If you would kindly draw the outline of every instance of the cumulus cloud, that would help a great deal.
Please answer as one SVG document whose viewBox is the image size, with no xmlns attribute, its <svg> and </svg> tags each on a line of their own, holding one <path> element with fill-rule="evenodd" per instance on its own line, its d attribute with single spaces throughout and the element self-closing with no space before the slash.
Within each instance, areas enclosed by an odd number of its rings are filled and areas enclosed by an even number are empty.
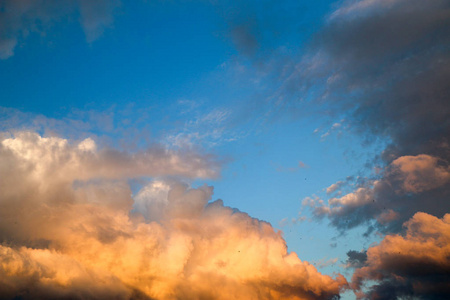
<svg viewBox="0 0 450 300">
<path fill-rule="evenodd" d="M 120 1 L 116 0 L 112 1 L 98 0 L 91 1 L 83 0 L 79 1 L 71 0 L 54 1 L 32 0 L 5 0 L 0 3 L 0 59 L 6 59 L 14 55 L 14 50 L 18 43 L 28 36 L 32 32 L 43 33 L 56 22 L 58 22 L 70 15 L 79 14 L 81 24 L 85 33 L 88 42 L 92 42 L 100 36 L 106 28 L 112 25 L 113 21 L 113 11 L 120 5 Z"/>
<path fill-rule="evenodd" d="M 360 260 L 352 279 L 353 286 L 358 292 L 359 298 L 380 299 L 389 299 L 412 296 L 427 299 L 447 299 L 450 295 L 448 281 L 450 274 L 450 214 L 446 214 L 442 219 L 419 211 L 408 221 L 404 225 L 407 233 L 403 235 L 387 235 L 380 244 L 369 248 L 364 258 Z M 370 280 L 375 280 L 375 284 L 369 287 L 369 293 L 362 292 L 363 285 Z"/>
<path fill-rule="evenodd" d="M 326 188 L 326 193 L 329 194 L 333 193 L 339 189 L 344 183 L 343 181 L 339 181 L 335 183 Z"/>
<path fill-rule="evenodd" d="M 168 150 L 161 147 L 152 147 L 145 151 L 140 151 L 136 153 L 129 153 L 109 148 L 97 150 L 95 142 L 89 138 L 82 141 L 77 144 L 72 144 L 66 139 L 55 137 L 42 137 L 36 133 L 30 132 L 18 132 L 12 136 L 1 140 L 2 152 L 4 159 L 13 157 L 19 165 L 30 169 L 29 176 L 42 179 L 50 176 L 63 182 L 70 182 L 74 180 L 88 180 L 98 178 L 120 179 L 147 176 L 160 176 L 177 175 L 194 178 L 209 178 L 218 176 L 219 165 L 212 156 L 202 156 L 194 152 L 187 152 Z M 45 181 L 41 179 L 41 184 L 46 185 Z"/>
<path fill-rule="evenodd" d="M 357 268 L 363 266 L 364 264 L 367 260 L 367 252 L 365 251 L 361 251 L 361 252 L 353 250 L 351 250 L 346 253 L 348 257 L 346 264 L 347 267 Z"/>
<path fill-rule="evenodd" d="M 225 206 L 221 200 L 210 202 L 214 188 L 208 186 L 192 188 L 173 179 L 153 179 L 133 197 L 127 179 L 135 177 L 148 176 L 179 175 L 197 177 L 213 175 L 209 163 L 183 154 L 150 150 L 144 153 L 130 154 L 98 148 L 92 139 L 76 142 L 54 137 L 42 137 L 34 133 L 25 132 L 3 137 L 0 147 L 0 174 L 1 178 L 0 211 L 0 293 L 10 298 L 20 297 L 24 299 L 46 298 L 117 299 L 328 299 L 339 294 L 340 290 L 346 286 L 346 280 L 340 275 L 335 278 L 321 274 L 313 265 L 299 259 L 295 252 L 288 252 L 284 239 L 270 224 L 250 217 L 246 214 Z"/>
<path fill-rule="evenodd" d="M 0 290 L 2 299 L 14 299 L 18 298 L 25 299 L 105 299 L 139 299 L 137 292 L 133 294 L 133 290 L 123 284 L 118 278 L 91 268 L 87 268 L 71 257 L 53 250 L 26 248 L 24 247 L 16 248 L 0 245 L 0 260 L 1 264 L 0 271 L 1 276 L 0 283 Z M 147 299 L 143 297 L 140 299 Z"/>
<path fill-rule="evenodd" d="M 313 208 L 314 215 L 318 218 L 328 217 L 333 225 L 340 230 L 344 230 L 364 224 L 369 225 L 373 219 L 377 221 L 378 228 L 382 231 L 397 231 L 401 229 L 401 224 L 407 220 L 418 210 L 441 216 L 450 209 L 446 196 L 449 184 L 450 170 L 449 166 L 440 159 L 424 154 L 414 156 L 401 156 L 395 160 L 383 170 L 383 176 L 377 180 L 365 180 L 362 185 L 351 192 L 339 197 L 333 197 L 325 201 L 321 198 L 308 200 L 308 205 Z M 336 190 L 340 187 L 332 185 L 327 190 Z"/>
<path fill-rule="evenodd" d="M 439 160 L 435 157 L 423 154 L 415 156 L 403 156 L 398 158 L 392 162 L 392 168 L 389 172 L 396 172 L 400 178 L 399 179 L 402 183 L 402 189 L 406 192 L 418 193 L 444 185 L 450 181 L 450 166 L 443 165 L 439 164 Z"/>
<path fill-rule="evenodd" d="M 331 224 L 342 230 L 352 228 L 359 225 L 364 224 L 371 219 L 366 217 L 368 216 L 372 217 L 372 207 L 371 205 L 374 201 L 374 190 L 379 188 L 380 183 L 376 181 L 369 185 L 357 188 L 354 192 L 351 192 L 340 197 L 333 197 L 329 199 L 327 204 L 324 200 L 319 198 L 310 200 L 308 205 L 313 208 L 313 213 L 316 218 L 322 218 L 326 216 L 330 219 Z"/>
</svg>

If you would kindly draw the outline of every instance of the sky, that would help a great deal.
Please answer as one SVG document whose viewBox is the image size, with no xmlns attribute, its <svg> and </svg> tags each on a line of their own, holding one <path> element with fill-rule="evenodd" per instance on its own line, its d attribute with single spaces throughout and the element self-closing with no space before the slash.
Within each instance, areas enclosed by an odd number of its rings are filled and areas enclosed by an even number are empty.
<svg viewBox="0 0 450 300">
<path fill-rule="evenodd" d="M 450 299 L 450 3 L 446 0 L 344 0 L 340 1 L 246 0 L 137 0 L 0 0 L 0 299 Z"/>
</svg>

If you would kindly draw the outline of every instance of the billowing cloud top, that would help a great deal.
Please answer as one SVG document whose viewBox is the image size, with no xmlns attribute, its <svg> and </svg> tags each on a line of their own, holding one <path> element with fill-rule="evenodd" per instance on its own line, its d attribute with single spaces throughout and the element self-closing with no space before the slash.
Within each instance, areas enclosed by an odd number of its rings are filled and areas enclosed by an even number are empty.
<svg viewBox="0 0 450 300">
<path fill-rule="evenodd" d="M 95 141 L 89 138 L 82 141 L 77 144 L 71 144 L 68 140 L 56 137 L 42 137 L 35 133 L 29 132 L 20 132 L 9 138 L 1 140 L 3 159 L 8 157 L 18 159 L 17 163 L 25 168 L 31 168 L 30 175 L 41 180 L 45 184 L 44 179 L 50 177 L 68 182 L 75 180 L 86 180 L 98 178 L 120 179 L 147 176 L 156 176 L 179 175 L 194 178 L 212 178 L 218 175 L 219 166 L 212 156 L 208 155 L 202 156 L 194 152 L 187 152 L 168 150 L 161 147 L 155 147 L 135 153 L 128 153 L 108 148 L 98 150 Z"/>
<path fill-rule="evenodd" d="M 370 287 L 370 292 L 367 296 L 360 292 L 359 296 L 363 298 L 368 297 L 372 299 L 390 299 L 411 296 L 419 297 L 425 299 L 446 299 L 450 292 L 448 281 L 450 273 L 450 214 L 446 214 L 441 220 L 429 214 L 418 212 L 409 221 L 405 223 L 406 235 L 387 235 L 380 244 L 368 249 L 366 259 L 362 266 L 356 269 L 352 280 L 355 288 L 360 290 L 365 282 L 375 279 L 378 283 Z"/>
<path fill-rule="evenodd" d="M 177 174 L 192 176 L 205 176 L 214 174 L 200 158 L 153 150 L 136 154 L 129 154 L 108 150 L 97 150 L 94 140 L 88 139 L 76 144 L 64 139 L 52 137 L 44 138 L 35 133 L 23 132 L 2 140 L 0 147 L 0 177 L 6 179 L 1 181 L 0 210 L 0 237 L 3 243 L 0 247 L 0 293 L 7 298 L 20 297 L 24 299 L 47 298 L 114 299 L 327 299 L 339 294 L 340 289 L 346 286 L 346 280 L 340 275 L 335 279 L 322 274 L 312 265 L 299 259 L 295 253 L 289 253 L 281 234 L 273 229 L 271 225 L 225 206 L 220 199 L 209 204 L 213 191 L 212 187 L 206 186 L 195 189 L 173 181 L 152 180 L 133 198 L 127 179 L 131 177 Z"/>
</svg>

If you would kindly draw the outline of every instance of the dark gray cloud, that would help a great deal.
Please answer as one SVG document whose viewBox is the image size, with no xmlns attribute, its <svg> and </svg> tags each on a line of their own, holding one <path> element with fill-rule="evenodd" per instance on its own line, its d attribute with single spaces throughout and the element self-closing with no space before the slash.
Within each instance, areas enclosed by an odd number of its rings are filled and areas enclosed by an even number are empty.
<svg viewBox="0 0 450 300">
<path fill-rule="evenodd" d="M 450 187 L 450 2 L 441 0 L 426 1 L 414 0 L 345 1 L 327 17 L 325 26 L 314 38 L 306 53 L 277 90 L 274 104 L 283 109 L 295 107 L 312 108 L 346 120 L 349 129 L 362 136 L 365 143 L 380 139 L 387 142 L 387 146 L 368 167 L 377 167 L 375 174 L 358 180 L 352 192 L 348 192 L 348 186 L 338 190 L 343 194 L 330 194 L 328 201 L 317 199 L 313 212 L 316 218 L 328 218 L 333 226 L 342 232 L 358 226 L 367 226 L 366 237 L 376 230 L 388 234 L 380 245 L 369 248 L 366 254 L 349 250 L 347 265 L 356 268 L 352 281 L 359 299 L 395 299 L 401 297 L 416 297 L 426 299 L 448 299 L 450 292 L 446 283 L 449 279 L 448 256 L 439 256 L 449 246 L 442 228 L 448 220 Z M 428 226 L 436 233 L 429 235 Z M 371 279 L 376 284 L 366 286 Z M 427 250 L 425 245 L 435 245 Z"/>
<path fill-rule="evenodd" d="M 402 224 L 418 211 L 426 212 L 440 217 L 450 209 L 448 201 L 450 178 L 450 168 L 447 161 L 425 154 L 414 156 L 401 156 L 389 164 L 383 171 L 380 178 L 364 181 L 358 184 L 354 191 L 337 197 L 330 198 L 326 204 L 322 201 L 316 201 L 313 213 L 318 218 L 328 217 L 332 225 L 342 231 L 350 229 L 360 225 L 367 225 L 370 232 L 375 229 L 373 225 L 379 230 L 385 232 L 399 232 L 402 228 Z"/>
<path fill-rule="evenodd" d="M 346 253 L 348 257 L 347 262 L 346 260 L 347 266 L 348 267 L 357 268 L 363 266 L 364 264 L 367 260 L 367 253 L 366 251 L 358 252 L 360 251 L 351 250 Z"/>
<path fill-rule="evenodd" d="M 316 24 L 307 17 L 308 8 L 305 3 L 289 7 L 289 1 L 265 1 L 257 8 L 251 0 L 225 9 L 224 18 L 228 22 L 230 35 L 239 50 L 256 61 L 255 66 L 264 68 L 263 76 L 267 76 L 265 96 L 258 95 L 260 107 L 262 99 L 271 104 L 269 108 L 272 117 L 280 112 L 304 115 L 312 111 L 345 117 L 348 127 L 361 134 L 369 141 L 378 138 L 392 141 L 381 157 L 387 163 L 403 155 L 428 154 L 447 160 L 450 154 L 448 137 L 450 133 L 449 109 L 450 47 L 450 10 L 448 1 L 443 0 L 423 1 L 418 0 L 344 1 L 334 5 L 335 9 L 326 18 L 324 27 L 314 34 L 308 46 L 301 44 L 309 34 L 313 34 L 314 30 L 300 36 L 304 24 Z M 279 51 L 282 47 L 290 51 Z"/>
<path fill-rule="evenodd" d="M 344 116 L 350 129 L 360 134 L 368 141 L 378 138 L 388 141 L 388 146 L 372 163 L 381 167 L 381 171 L 375 176 L 357 184 L 355 191 L 338 198 L 329 198 L 328 205 L 318 204 L 314 211 L 317 217 L 329 217 L 333 226 L 343 231 L 363 224 L 370 226 L 375 219 L 378 229 L 388 232 L 401 230 L 401 224 L 418 211 L 428 212 L 439 217 L 450 210 L 448 199 L 450 193 L 449 174 L 450 152 L 450 2 L 441 0 L 427 1 L 412 0 L 378 1 L 347 1 L 329 15 L 323 30 L 318 33 L 310 46 L 309 51 L 286 80 L 279 96 L 290 105 L 320 105 L 335 115 Z M 293 95 L 305 99 L 302 93 L 311 96 L 310 101 L 293 101 Z"/>
<path fill-rule="evenodd" d="M 213 1 L 219 15 L 224 21 L 225 28 L 222 33 L 233 42 L 238 51 L 246 57 L 252 59 L 257 58 L 257 66 L 260 67 L 267 63 L 266 59 L 270 57 L 277 48 L 285 48 L 288 44 L 290 48 L 296 49 L 300 46 L 298 43 L 298 37 L 299 33 L 305 33 L 315 27 L 307 26 L 319 21 L 311 11 L 311 6 L 320 7 L 324 0 L 316 1 L 312 4 L 307 1 L 297 1 L 249 0 L 235 1 L 226 0 L 222 1 Z"/>
<path fill-rule="evenodd" d="M 424 153 L 445 158 L 449 156 L 448 140 L 450 124 L 448 117 L 449 113 L 450 77 L 450 7 L 448 1 L 437 0 L 431 1 L 367 1 L 349 2 L 329 16 L 326 27 L 316 38 L 312 47 L 311 59 L 304 62 L 303 67 L 292 80 L 298 80 L 298 86 L 308 75 L 323 83 L 323 101 L 329 102 L 339 108 L 349 109 L 349 122 L 359 130 L 390 138 L 393 142 L 383 157 L 390 161 L 402 155 L 416 155 Z"/>
<path fill-rule="evenodd" d="M 101 36 L 106 28 L 112 25 L 113 21 L 113 13 L 116 8 L 120 6 L 120 0 L 106 1 L 108 0 L 91 0 L 93 1 L 82 0 L 78 1 L 74 0 L 52 0 L 48 1 L 40 0 L 4 0 L 0 2 L 0 59 L 6 59 L 14 55 L 14 50 L 31 32 L 43 34 L 57 22 L 66 19 L 70 16 L 79 17 L 79 21 L 82 26 L 88 42 L 91 42 Z"/>
</svg>

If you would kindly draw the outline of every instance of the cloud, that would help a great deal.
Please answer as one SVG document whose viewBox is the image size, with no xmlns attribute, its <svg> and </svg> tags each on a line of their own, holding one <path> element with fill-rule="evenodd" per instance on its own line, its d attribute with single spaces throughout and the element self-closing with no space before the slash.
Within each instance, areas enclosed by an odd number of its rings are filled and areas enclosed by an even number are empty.
<svg viewBox="0 0 450 300">
<path fill-rule="evenodd" d="M 95 142 L 89 138 L 82 141 L 76 145 L 70 144 L 68 140 L 56 137 L 44 137 L 32 132 L 18 132 L 12 136 L 1 140 L 2 152 L 4 159 L 15 160 L 17 164 L 30 169 L 28 176 L 42 180 L 41 185 L 45 184 L 44 179 L 50 177 L 66 182 L 77 180 L 88 180 L 98 178 L 120 179 L 147 176 L 165 176 L 176 175 L 194 178 L 212 178 L 218 176 L 219 165 L 212 156 L 206 155 L 202 156 L 194 152 L 189 151 L 185 152 L 181 151 L 168 150 L 157 146 L 134 153 L 129 153 L 108 148 L 97 150 Z"/>
<path fill-rule="evenodd" d="M 133 103 L 129 103 L 125 105 L 113 105 L 105 109 L 79 109 L 73 108 L 68 111 L 60 118 L 54 118 L 43 115 L 0 106 L 0 131 L 8 132 L 21 131 L 29 131 L 38 132 L 47 136 L 63 136 L 75 140 L 83 139 L 94 136 L 98 144 L 120 147 L 124 149 L 131 150 L 141 149 L 152 143 L 156 139 L 160 140 L 161 138 L 155 137 L 148 123 L 149 118 L 157 120 L 161 116 L 161 112 L 151 107 L 142 107 Z M 140 112 L 136 116 L 136 111 Z"/>
<path fill-rule="evenodd" d="M 319 268 L 323 268 L 334 265 L 338 260 L 337 258 L 333 258 L 329 259 L 323 258 L 316 262 L 315 265 Z"/>
<path fill-rule="evenodd" d="M 285 167 L 279 164 L 272 162 L 271 163 L 272 167 L 278 172 L 283 173 L 293 173 L 298 171 L 301 169 L 310 167 L 308 165 L 301 161 L 299 161 L 296 167 Z"/>
<path fill-rule="evenodd" d="M 328 200 L 328 206 L 323 199 L 311 199 L 303 204 L 313 208 L 313 213 L 314 217 L 320 219 L 326 216 L 330 219 L 331 224 L 342 231 L 348 229 L 355 227 L 362 224 L 368 224 L 374 213 L 372 205 L 374 201 L 374 189 L 378 189 L 379 183 L 375 181 L 371 187 L 370 185 L 357 188 L 355 191 L 340 197 L 334 197 Z"/>
<path fill-rule="evenodd" d="M 343 181 L 339 181 L 331 185 L 327 188 L 326 189 L 326 193 L 329 194 L 333 193 L 339 189 L 344 183 Z"/>
<path fill-rule="evenodd" d="M 367 260 L 361 260 L 362 265 L 358 266 L 352 278 L 352 283 L 355 289 L 359 291 L 359 298 L 382 299 L 388 299 L 412 296 L 427 299 L 447 299 L 450 295 L 450 289 L 448 285 L 448 279 L 450 275 L 450 262 L 449 258 L 450 248 L 450 213 L 440 219 L 426 213 L 418 212 L 408 221 L 404 225 L 407 233 L 403 235 L 387 235 L 380 244 L 369 248 L 367 252 Z M 370 286 L 367 295 L 361 291 L 364 283 L 374 279 L 375 284 Z"/>
<path fill-rule="evenodd" d="M 325 18 L 321 28 L 316 31 L 307 45 L 292 44 L 283 39 L 293 40 L 293 31 L 301 22 L 299 10 L 292 9 L 283 13 L 279 10 L 271 17 L 249 5 L 243 5 L 229 24 L 239 26 L 239 12 L 250 12 L 251 16 L 242 36 L 249 37 L 237 45 L 258 71 L 259 81 L 266 83 L 257 96 L 258 102 L 253 106 L 269 115 L 276 117 L 282 114 L 290 116 L 326 115 L 330 120 L 343 120 L 331 123 L 324 131 L 320 127 L 313 132 L 325 138 L 344 129 L 359 135 L 363 146 L 371 143 L 386 146 L 366 164 L 379 170 L 357 180 L 352 191 L 343 191 L 336 186 L 329 187 L 330 199 L 308 199 L 304 204 L 315 207 L 312 212 L 318 218 L 329 218 L 331 224 L 342 232 L 358 226 L 368 226 L 368 233 L 376 229 L 385 233 L 402 231 L 402 224 L 419 211 L 441 217 L 450 210 L 448 173 L 450 164 L 450 132 L 448 96 L 450 91 L 450 8 L 446 0 L 425 1 L 417 0 L 370 0 L 354 1 L 350 0 L 337 3 Z M 276 28 L 280 29 L 280 39 L 270 39 L 270 31 Z M 292 13 L 297 15 L 297 22 L 290 19 Z M 285 18 L 280 28 L 277 20 Z M 290 52 L 281 51 L 283 44 Z M 330 194 L 334 190 L 342 193 Z M 288 4 L 282 1 L 280 7 Z"/>
<path fill-rule="evenodd" d="M 303 16 L 307 9 L 305 3 L 298 3 L 290 1 L 275 1 L 269 0 L 257 1 L 245 0 L 237 2 L 225 0 L 214 3 L 220 16 L 225 20 L 227 28 L 224 29 L 224 33 L 234 44 L 239 51 L 247 57 L 256 57 L 280 47 L 287 37 L 293 33 L 302 30 L 303 22 Z"/>
<path fill-rule="evenodd" d="M 327 202 L 321 199 L 312 199 L 304 203 L 313 208 L 313 212 L 316 218 L 328 217 L 332 225 L 341 230 L 349 229 L 363 224 L 367 225 L 372 224 L 372 220 L 376 220 L 377 229 L 385 232 L 401 230 L 401 224 L 410 218 L 417 210 L 441 216 L 450 209 L 446 196 L 449 184 L 450 172 L 449 166 L 440 159 L 424 154 L 414 156 L 401 156 L 395 160 L 382 171 L 383 176 L 376 180 L 364 179 L 362 184 L 353 191 L 342 196 L 329 198 Z M 339 188 L 332 185 L 327 189 Z"/>
<path fill-rule="evenodd" d="M 392 168 L 389 172 L 397 172 L 402 183 L 402 189 L 406 192 L 418 193 L 445 185 L 450 181 L 450 166 L 441 165 L 436 157 L 432 157 L 428 155 L 422 154 L 423 155 L 411 156 L 403 156 L 398 158 L 392 162 Z"/>
<path fill-rule="evenodd" d="M 190 119 L 185 122 L 181 128 L 177 128 L 170 134 L 165 137 L 168 145 L 179 147 L 187 147 L 194 148 L 200 145 L 207 147 L 213 147 L 227 142 L 231 142 L 239 139 L 249 134 L 242 131 L 237 131 L 233 123 L 236 117 L 232 109 L 227 108 L 201 109 L 199 103 L 182 101 L 177 103 L 177 108 L 179 114 Z M 188 105 L 188 110 L 184 109 Z"/>
<path fill-rule="evenodd" d="M 299 80 L 311 75 L 314 81 L 321 84 L 324 97 L 320 99 L 334 106 L 341 112 L 347 110 L 348 117 L 346 121 L 356 130 L 367 132 L 383 137 L 387 137 L 393 141 L 382 156 L 389 162 L 400 156 L 426 154 L 446 159 L 449 155 L 448 138 L 450 131 L 447 119 L 449 112 L 447 103 L 449 70 L 450 24 L 450 9 L 447 2 L 442 0 L 424 2 L 416 0 L 372 1 L 367 0 L 358 2 L 349 1 L 329 16 L 326 26 L 318 35 L 314 43 L 314 58 L 311 62 L 305 57 L 305 65 L 295 78 Z"/>
<path fill-rule="evenodd" d="M 345 119 L 348 129 L 360 134 L 364 139 L 363 144 L 376 140 L 383 140 L 387 145 L 381 153 L 373 158 L 371 165 L 375 165 L 381 171 L 359 180 L 352 192 L 320 202 L 316 201 L 314 213 L 317 218 L 328 217 L 333 225 L 342 231 L 361 225 L 372 226 L 375 220 L 377 229 L 386 232 L 400 232 L 402 224 L 418 211 L 429 213 L 441 217 L 450 210 L 447 199 L 449 194 L 450 137 L 449 108 L 448 104 L 450 69 L 450 8 L 447 1 L 394 0 L 378 1 L 343 1 L 326 19 L 324 26 L 316 35 L 294 70 L 286 76 L 278 95 L 288 105 L 326 107 L 331 116 Z M 338 190 L 336 186 L 330 186 L 328 191 Z"/>
<path fill-rule="evenodd" d="M 346 264 L 347 267 L 358 268 L 364 265 L 364 264 L 367 260 L 367 251 L 361 251 L 361 252 L 353 250 L 351 250 L 346 253 L 348 257 Z"/>
<path fill-rule="evenodd" d="M 329 136 L 333 133 L 337 133 L 337 135 L 342 135 L 342 125 L 344 121 L 345 120 L 341 120 L 340 123 L 334 123 L 326 132 L 321 135 L 321 140 L 323 141 Z M 319 130 L 320 129 L 315 129 L 314 133 L 317 133 Z"/>
<path fill-rule="evenodd" d="M 450 25 L 450 9 L 447 2 L 442 0 L 424 2 L 419 0 L 367 1 L 348 1 L 329 16 L 324 27 L 316 36 L 308 52 L 298 64 L 295 70 L 286 79 L 285 86 L 295 87 L 295 92 L 310 93 L 313 97 L 312 106 L 325 103 L 338 114 L 346 114 L 345 119 L 352 129 L 364 133 L 369 133 L 393 141 L 382 156 L 389 162 L 400 156 L 409 155 L 427 154 L 447 159 L 449 154 L 448 148 L 449 125 L 447 121 L 449 110 L 447 103 L 449 70 Z M 284 90 L 285 101 L 292 102 L 291 91 Z M 303 101 L 300 105 L 306 105 Z"/>
<path fill-rule="evenodd" d="M 6 59 L 14 55 L 14 50 L 18 43 L 27 37 L 32 32 L 43 34 L 56 23 L 69 16 L 79 13 L 82 26 L 88 42 L 92 42 L 103 34 L 104 30 L 112 25 L 114 10 L 120 5 L 120 1 L 116 0 L 112 1 L 99 0 L 91 1 L 83 0 L 79 1 L 71 0 L 54 1 L 32 0 L 8 0 L 0 2 L 0 59 Z"/>
<path fill-rule="evenodd" d="M 205 185 L 198 188 L 192 188 L 174 179 L 161 179 L 165 175 L 177 175 L 199 177 L 215 174 L 208 161 L 203 161 L 201 156 L 186 156 L 182 153 L 150 149 L 146 152 L 131 154 L 97 147 L 95 140 L 72 141 L 54 137 L 42 137 L 32 132 L 21 132 L 3 137 L 0 147 L 0 174 L 1 180 L 0 209 L 0 294 L 10 298 L 20 297 L 24 299 L 46 298 L 133 299 L 242 299 L 330 299 L 346 286 L 346 279 L 340 275 L 335 278 L 321 274 L 313 265 L 299 259 L 296 253 L 289 252 L 280 232 L 276 232 L 270 224 L 253 218 L 237 210 L 224 206 L 221 200 L 210 202 L 214 188 Z M 142 176 L 159 177 L 151 180 L 133 196 L 127 179 Z"/>
<path fill-rule="evenodd" d="M 103 0 L 80 0 L 79 3 L 79 8 L 81 16 L 80 21 L 83 27 L 86 37 L 87 42 L 92 42 L 98 38 L 103 34 L 105 29 L 113 25 L 114 18 L 113 20 L 114 10 L 118 8 L 121 4 L 120 0 L 107 1 Z"/>
<path fill-rule="evenodd" d="M 22 299 L 34 299 L 39 298 L 44 299 L 105 299 L 109 298 L 122 299 L 139 299 L 133 290 L 123 284 L 118 278 L 102 272 L 98 270 L 94 270 L 87 268 L 71 257 L 48 249 L 35 249 L 22 247 L 17 249 L 11 247 L 0 245 L 0 260 L 1 264 L 0 271 L 1 276 L 0 283 L 0 291 L 2 295 L 2 299 L 14 299 L 18 297 Z M 150 299 L 142 297 L 141 299 Z"/>
<path fill-rule="evenodd" d="M 299 161 L 298 164 L 298 168 L 306 168 L 309 166 L 302 161 Z"/>
</svg>

